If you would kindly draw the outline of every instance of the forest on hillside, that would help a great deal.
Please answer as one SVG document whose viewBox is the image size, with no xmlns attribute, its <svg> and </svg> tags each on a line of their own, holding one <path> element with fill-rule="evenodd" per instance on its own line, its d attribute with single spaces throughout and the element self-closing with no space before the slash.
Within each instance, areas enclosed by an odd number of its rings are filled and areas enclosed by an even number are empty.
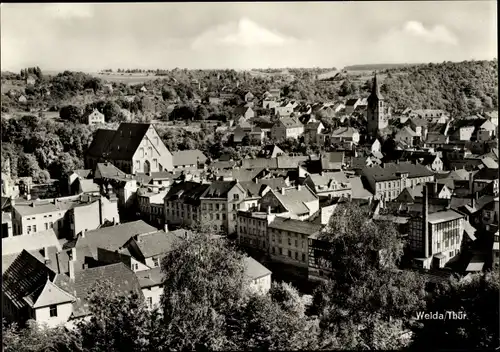
<svg viewBox="0 0 500 352">
<path fill-rule="evenodd" d="M 395 108 L 434 109 L 443 109 L 450 112 L 453 117 L 460 118 L 486 110 L 498 109 L 498 60 L 490 61 L 468 61 L 457 63 L 449 62 L 391 69 L 383 71 L 386 75 L 381 88 L 385 97 Z"/>
</svg>

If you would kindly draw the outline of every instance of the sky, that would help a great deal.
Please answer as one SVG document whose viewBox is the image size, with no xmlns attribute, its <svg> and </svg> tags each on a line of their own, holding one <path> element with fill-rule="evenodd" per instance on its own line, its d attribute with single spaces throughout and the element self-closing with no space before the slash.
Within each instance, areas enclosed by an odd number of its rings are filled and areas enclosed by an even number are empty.
<svg viewBox="0 0 500 352">
<path fill-rule="evenodd" d="M 19 3 L 1 4 L 1 69 L 15 71 L 25 67 L 38 66 L 44 70 L 78 70 L 93 72 L 107 68 L 171 69 L 175 68 L 202 69 L 230 68 L 235 69 L 301 67 L 341 68 L 347 65 L 386 63 L 418 63 L 492 59 L 497 57 L 497 6 L 494 0 L 472 1 L 303 2 L 201 3 L 135 3 L 25 4 Z"/>
</svg>

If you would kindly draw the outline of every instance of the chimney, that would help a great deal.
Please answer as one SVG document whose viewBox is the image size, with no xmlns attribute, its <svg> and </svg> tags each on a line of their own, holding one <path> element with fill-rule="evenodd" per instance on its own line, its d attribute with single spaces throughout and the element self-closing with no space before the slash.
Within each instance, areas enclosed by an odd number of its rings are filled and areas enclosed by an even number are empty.
<svg viewBox="0 0 500 352">
<path fill-rule="evenodd" d="M 284 195 L 285 195 L 285 189 L 283 186 L 281 189 L 281 194 Z"/>
<path fill-rule="evenodd" d="M 255 178 L 255 183 L 258 184 L 259 183 L 259 179 L 257 178 Z"/>
<path fill-rule="evenodd" d="M 475 194 L 473 174 L 472 171 L 469 175 L 469 187 L 471 194 L 471 203 L 470 205 L 473 209 L 475 206 L 477 198 Z"/>
<path fill-rule="evenodd" d="M 26 199 L 29 200 L 31 200 L 31 194 L 29 193 L 26 194 Z"/>
<path fill-rule="evenodd" d="M 301 191 L 301 185 L 297 185 L 297 187 L 296 187 L 298 191 Z"/>
<path fill-rule="evenodd" d="M 44 247 L 42 250 L 42 255 L 43 255 L 45 260 L 49 259 L 48 254 L 48 247 Z"/>
<path fill-rule="evenodd" d="M 88 263 L 84 263 L 82 267 L 84 269 L 88 269 Z"/>
<path fill-rule="evenodd" d="M 10 202 L 12 207 L 15 206 L 15 199 L 13 195 L 12 195 L 10 199 Z"/>
<path fill-rule="evenodd" d="M 83 229 L 81 233 L 81 237 L 84 238 L 85 238 L 86 230 L 87 229 Z"/>
<path fill-rule="evenodd" d="M 267 214 L 270 215 L 271 213 L 271 208 L 269 205 L 267 208 Z"/>
<path fill-rule="evenodd" d="M 168 233 L 169 232 L 168 225 L 169 224 L 165 224 L 164 227 L 164 232 Z"/>
<path fill-rule="evenodd" d="M 425 258 L 429 258 L 429 248 L 428 227 L 428 189 L 426 185 L 424 185 L 423 188 L 423 221 L 422 226 L 423 226 L 424 246 L 424 254 Z"/>
<path fill-rule="evenodd" d="M 77 254 L 76 252 L 76 248 L 73 247 L 71 250 L 71 261 L 76 261 Z"/>
<path fill-rule="evenodd" d="M 70 279 L 74 280 L 75 278 L 75 262 L 72 260 L 70 260 L 68 264 L 69 271 L 69 275 Z"/>
</svg>

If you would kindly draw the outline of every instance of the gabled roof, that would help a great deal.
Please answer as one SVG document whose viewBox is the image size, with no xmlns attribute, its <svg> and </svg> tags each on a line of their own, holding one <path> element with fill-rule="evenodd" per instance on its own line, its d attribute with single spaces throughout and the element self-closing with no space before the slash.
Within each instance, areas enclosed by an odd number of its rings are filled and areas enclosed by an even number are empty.
<svg viewBox="0 0 500 352">
<path fill-rule="evenodd" d="M 199 162 L 200 163 L 206 163 L 207 157 L 200 150 L 196 149 L 192 150 L 187 150 L 172 152 L 173 166 L 189 165 L 195 165 Z"/>
<path fill-rule="evenodd" d="M 304 126 L 297 117 L 285 117 L 276 122 L 279 125 L 281 125 L 288 129 L 289 128 L 303 127 Z"/>
<path fill-rule="evenodd" d="M 140 251 L 142 255 L 146 258 L 152 257 L 160 254 L 164 254 L 169 252 L 173 249 L 175 244 L 179 241 L 179 238 L 172 234 L 161 231 L 151 233 L 147 234 L 139 235 L 137 239 L 133 239 Z"/>
<path fill-rule="evenodd" d="M 241 168 L 244 169 L 276 169 L 278 168 L 277 159 L 278 158 L 273 158 L 269 159 L 265 158 L 257 158 L 253 159 L 243 159 L 242 162 Z"/>
<path fill-rule="evenodd" d="M 33 308 L 40 308 L 60 304 L 74 302 L 76 298 L 67 292 L 57 286 L 49 280 L 47 280 L 44 285 L 41 286 L 23 299 Z"/>
<path fill-rule="evenodd" d="M 358 130 L 355 129 L 351 127 L 340 127 L 331 132 L 331 134 L 333 137 L 337 137 L 352 138 L 355 133 L 359 133 Z"/>
<path fill-rule="evenodd" d="M 200 198 L 202 194 L 206 191 L 209 186 L 208 184 L 201 184 L 196 182 L 186 181 L 176 184 L 172 185 L 169 191 L 165 197 L 165 201 L 181 201 L 187 204 L 194 205 L 196 206 L 200 204 Z"/>
<path fill-rule="evenodd" d="M 251 181 L 261 173 L 264 169 L 245 169 L 242 168 L 238 169 L 234 169 L 230 170 L 231 173 L 234 180 L 243 181 L 243 182 L 247 181 Z"/>
<path fill-rule="evenodd" d="M 94 157 L 102 157 L 104 153 L 107 149 L 115 134 L 116 130 L 102 129 L 98 129 L 95 134 L 93 139 L 88 149 L 87 150 L 86 155 Z"/>
<path fill-rule="evenodd" d="M 78 169 L 73 171 L 73 173 L 77 175 L 79 177 L 83 179 L 85 179 L 89 178 L 90 175 L 91 177 L 92 170 L 90 169 Z"/>
<path fill-rule="evenodd" d="M 80 187 L 83 193 L 88 193 L 99 192 L 100 190 L 99 185 L 95 183 L 94 182 L 92 179 L 79 179 Z"/>
<path fill-rule="evenodd" d="M 483 168 L 475 173 L 473 177 L 475 181 L 476 180 L 496 180 L 499 178 L 498 171 L 498 165 L 496 165 L 496 168 Z"/>
<path fill-rule="evenodd" d="M 235 181 L 215 181 L 213 182 L 212 182 L 201 196 L 201 198 L 215 198 L 226 199 L 229 191 L 238 183 Z"/>
<path fill-rule="evenodd" d="M 277 159 L 277 168 L 280 169 L 294 169 L 296 168 L 302 163 L 309 159 L 309 156 L 297 155 L 299 156 L 278 156 Z"/>
<path fill-rule="evenodd" d="M 75 245 L 75 247 L 81 247 L 88 246 L 93 250 L 100 248 L 112 251 L 119 249 L 121 247 L 133 236 L 157 231 L 157 229 L 141 220 L 125 223 L 86 232 L 84 237 L 79 236 L 78 240 Z"/>
<path fill-rule="evenodd" d="M 354 199 L 369 199 L 373 197 L 372 193 L 366 189 L 360 177 L 353 177 L 348 179 L 351 184 L 351 194 L 352 192 L 351 198 Z"/>
<path fill-rule="evenodd" d="M 312 191 L 306 186 L 304 186 L 299 189 L 295 188 L 288 188 L 284 190 L 285 195 L 278 191 L 271 190 L 276 197 L 278 199 L 285 209 L 294 214 L 305 214 L 309 212 L 309 208 L 304 204 L 318 199 Z"/>
<path fill-rule="evenodd" d="M 28 252 L 23 250 L 2 276 L 2 291 L 6 298 L 10 300 L 14 306 L 20 309 L 24 307 L 28 304 L 24 298 L 31 294 L 45 284 L 47 280 L 54 280 L 56 273 L 50 269 Z"/>
<path fill-rule="evenodd" d="M 255 280 L 272 274 L 272 272 L 257 261 L 251 257 L 246 257 L 243 259 L 244 263 L 244 275 L 251 279 L 251 280 Z"/>
<path fill-rule="evenodd" d="M 332 180 L 339 184 L 342 183 L 346 184 L 346 185 L 350 183 L 349 180 L 343 171 L 338 171 L 340 172 L 324 172 L 320 174 L 310 174 L 309 176 L 311 180 L 316 187 L 321 186 L 328 186 Z"/>
<path fill-rule="evenodd" d="M 368 177 L 372 178 L 376 181 L 382 181 L 395 180 L 400 178 L 395 174 L 399 173 L 407 173 L 409 178 L 420 177 L 424 177 L 431 176 L 434 174 L 425 167 L 421 165 L 417 165 L 409 163 L 401 163 L 397 164 L 393 163 L 387 163 L 382 167 L 378 166 L 366 167 L 362 170 L 363 174 Z"/>
<path fill-rule="evenodd" d="M 398 133 L 398 134 L 405 133 L 410 136 L 413 137 L 415 137 L 419 135 L 408 126 L 404 126 Z"/>
<path fill-rule="evenodd" d="M 140 285 L 142 289 L 146 288 L 160 285 L 162 284 L 164 280 L 164 276 L 162 272 L 161 271 L 161 267 L 156 267 L 148 270 L 146 270 L 140 271 L 135 273 L 138 279 Z"/>
<path fill-rule="evenodd" d="M 347 106 L 353 106 L 358 103 L 360 99 L 358 98 L 351 98 L 350 100 L 349 98 L 345 104 Z"/>
<path fill-rule="evenodd" d="M 42 248 L 54 246 L 60 250 L 62 249 L 56 234 L 53 229 L 43 231 L 39 232 L 30 234 L 17 236 L 2 238 L 2 256 L 20 253 L 24 250 L 29 251 L 42 249 Z"/>
<path fill-rule="evenodd" d="M 73 287 L 76 292 L 77 302 L 75 303 L 72 316 L 75 318 L 87 315 L 90 313 L 86 304 L 86 298 L 95 284 L 106 281 L 111 282 L 112 293 L 120 295 L 132 293 L 132 292 L 137 294 L 141 297 L 143 297 L 141 286 L 137 277 L 132 270 L 122 263 L 118 263 L 109 265 L 86 269 L 81 271 L 75 272 L 75 278 L 72 284 Z"/>
<path fill-rule="evenodd" d="M 489 169 L 498 169 L 498 163 L 490 157 L 483 157 L 485 158 L 481 158 L 481 160 L 484 166 Z"/>
<path fill-rule="evenodd" d="M 258 154 L 259 156 L 264 157 L 271 157 L 280 153 L 285 154 L 285 152 L 275 144 L 270 144 L 272 145 L 267 145 L 262 148 Z"/>
<path fill-rule="evenodd" d="M 429 132 L 427 135 L 425 142 L 428 143 L 432 143 L 443 144 L 447 143 L 448 139 L 448 137 L 441 133 L 435 132 Z"/>
<path fill-rule="evenodd" d="M 321 165 L 323 170 L 341 169 L 344 162 L 344 152 L 330 152 L 322 155 L 321 160 Z"/>
<path fill-rule="evenodd" d="M 148 123 L 121 123 L 118 129 L 115 133 L 107 148 L 105 157 L 111 160 L 126 160 L 131 159 L 139 146 L 150 126 L 153 126 Z"/>
<path fill-rule="evenodd" d="M 252 181 L 249 181 L 245 182 L 241 182 L 240 184 L 244 189 L 246 191 L 246 195 L 251 198 L 254 198 L 262 196 L 263 191 L 269 186 L 260 183 L 258 184 Z"/>
</svg>

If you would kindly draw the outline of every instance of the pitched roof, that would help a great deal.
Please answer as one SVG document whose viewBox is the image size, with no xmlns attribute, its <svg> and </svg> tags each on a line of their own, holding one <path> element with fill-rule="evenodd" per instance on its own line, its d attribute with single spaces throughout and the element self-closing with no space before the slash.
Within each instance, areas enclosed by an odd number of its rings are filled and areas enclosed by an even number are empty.
<svg viewBox="0 0 500 352">
<path fill-rule="evenodd" d="M 105 157 L 111 160 L 127 160 L 131 158 L 136 151 L 144 137 L 150 126 L 153 126 L 149 123 L 121 123 L 110 142 L 106 151 L 105 150 L 106 156 Z"/>
<path fill-rule="evenodd" d="M 265 169 L 245 169 L 241 168 L 239 169 L 234 169 L 230 170 L 231 173 L 234 180 L 243 181 L 241 182 L 251 181 Z"/>
<path fill-rule="evenodd" d="M 102 178 L 124 177 L 126 176 L 126 174 L 111 163 L 110 162 L 107 162 L 103 163 L 98 163 L 96 167 L 96 171 L 95 174 L 99 173 Z"/>
<path fill-rule="evenodd" d="M 272 272 L 264 266 L 257 261 L 251 257 L 246 257 L 243 259 L 244 265 L 244 275 L 251 279 L 251 280 L 255 280 L 263 277 L 272 274 Z"/>
<path fill-rule="evenodd" d="M 430 170 L 425 167 L 421 165 L 417 165 L 409 163 L 401 163 L 397 164 L 393 163 L 386 163 L 383 167 L 377 166 L 367 167 L 363 168 L 362 173 L 367 177 L 372 178 L 376 181 L 382 181 L 395 180 L 400 178 L 395 174 L 399 173 L 408 173 L 408 177 L 412 178 L 417 177 L 425 177 L 434 175 Z"/>
<path fill-rule="evenodd" d="M 81 271 L 75 272 L 75 278 L 72 284 L 73 287 L 76 292 L 76 297 L 79 299 L 74 306 L 73 315 L 75 318 L 89 314 L 88 308 L 86 305 L 86 299 L 92 288 L 96 283 L 107 281 L 111 282 L 111 288 L 115 294 L 121 295 L 133 292 L 143 297 L 141 286 L 137 277 L 131 269 L 121 262 L 114 264 L 86 269 Z"/>
<path fill-rule="evenodd" d="M 359 102 L 359 98 L 351 98 L 350 100 L 349 98 L 345 104 L 347 106 L 352 106 Z"/>
<path fill-rule="evenodd" d="M 116 130 L 102 129 L 98 129 L 95 133 L 94 137 L 88 149 L 87 150 L 86 155 L 97 157 L 101 157 L 107 149 L 109 144 L 113 138 L 115 134 Z"/>
<path fill-rule="evenodd" d="M 242 161 L 241 168 L 244 169 L 274 169 L 278 168 L 278 165 L 277 158 L 269 158 L 271 159 L 263 158 L 257 158 L 253 159 L 243 159 Z"/>
<path fill-rule="evenodd" d="M 204 164 L 208 158 L 199 150 L 195 149 L 193 150 L 187 150 L 172 152 L 173 166 L 187 165 L 195 165 L 199 162 Z"/>
<path fill-rule="evenodd" d="M 137 240 L 134 240 L 145 259 L 156 255 L 163 254 L 171 251 L 175 244 L 180 240 L 175 235 L 161 231 L 151 233 L 138 236 Z"/>
<path fill-rule="evenodd" d="M 445 222 L 462 218 L 466 217 L 464 215 L 458 212 L 451 209 L 448 210 L 430 213 L 428 216 L 428 222 L 431 223 L 438 223 Z"/>
<path fill-rule="evenodd" d="M 209 186 L 208 184 L 202 184 L 195 182 L 188 181 L 184 181 L 177 184 L 172 185 L 169 191 L 165 197 L 165 201 L 181 201 L 186 204 L 195 205 L 199 205 L 201 195 L 206 191 Z"/>
<path fill-rule="evenodd" d="M 92 179 L 79 179 L 80 187 L 83 193 L 88 193 L 99 192 L 100 190 L 99 185 L 95 183 L 94 182 Z"/>
<path fill-rule="evenodd" d="M 304 126 L 300 121 L 298 118 L 289 116 L 287 117 L 285 117 L 279 120 L 277 123 L 284 126 L 285 128 L 289 128 L 302 127 Z"/>
<path fill-rule="evenodd" d="M 342 183 L 346 184 L 350 183 L 349 180 L 346 175 L 343 171 L 338 171 L 340 172 L 324 172 L 320 174 L 310 174 L 309 176 L 311 180 L 315 186 L 322 186 L 327 185 L 333 180 L 337 183 Z"/>
<path fill-rule="evenodd" d="M 293 232 L 307 235 L 309 236 L 317 233 L 322 230 L 322 226 L 323 225 L 307 221 L 303 221 L 289 218 L 278 217 L 274 217 L 276 218 L 267 226 L 270 228 Z"/>
<path fill-rule="evenodd" d="M 297 156 L 278 156 L 277 159 L 277 168 L 280 169 L 295 169 L 302 163 L 309 159 L 309 156 L 299 155 Z"/>
<path fill-rule="evenodd" d="M 86 232 L 84 237 L 79 236 L 77 241 L 75 247 L 81 247 L 88 246 L 93 250 L 100 248 L 112 251 L 119 249 L 121 247 L 133 236 L 157 231 L 157 229 L 141 220 L 125 223 Z"/>
<path fill-rule="evenodd" d="M 413 137 L 418 136 L 416 132 L 408 126 L 405 126 L 405 127 L 401 129 L 398 133 L 399 134 L 403 132 L 404 132 L 409 135 Z"/>
<path fill-rule="evenodd" d="M 362 179 L 359 177 L 350 177 L 349 180 L 351 184 L 351 190 L 352 196 L 351 194 L 352 199 L 368 199 L 374 196 L 373 195 L 370 191 L 367 190 L 363 184 Z"/>
<path fill-rule="evenodd" d="M 428 143 L 433 143 L 442 144 L 447 143 L 448 137 L 441 133 L 437 132 L 429 132 L 427 135 L 425 142 Z"/>
<path fill-rule="evenodd" d="M 73 170 L 73 174 L 74 173 L 81 178 L 86 179 L 91 175 L 92 171 L 91 169 L 76 169 L 78 170 Z"/>
<path fill-rule="evenodd" d="M 304 214 L 309 212 L 309 208 L 304 204 L 318 199 L 314 193 L 306 186 L 304 186 L 299 189 L 295 188 L 285 188 L 284 191 L 285 195 L 277 191 L 272 191 L 277 198 L 284 207 L 289 211 L 294 214 Z"/>
<path fill-rule="evenodd" d="M 485 158 L 481 158 L 481 160 L 485 167 L 489 169 L 498 169 L 498 163 L 490 157 L 483 157 Z"/>
<path fill-rule="evenodd" d="M 223 199 L 227 198 L 228 192 L 238 183 L 234 181 L 215 181 L 213 182 L 212 182 L 201 196 L 201 198 L 219 198 Z"/>
<path fill-rule="evenodd" d="M 2 276 L 2 290 L 5 297 L 11 301 L 13 305 L 19 309 L 25 307 L 28 303 L 23 299 L 42 286 L 48 279 L 52 281 L 55 277 L 56 273 L 50 269 L 28 252 L 23 250 Z"/>
<path fill-rule="evenodd" d="M 62 249 L 61 245 L 53 229 L 43 231 L 39 232 L 30 234 L 17 236 L 2 238 L 2 256 L 20 253 L 24 250 L 28 251 L 37 250 L 47 247 L 55 246 L 58 250 Z"/>
<path fill-rule="evenodd" d="M 86 195 L 85 196 L 77 195 L 78 196 L 73 196 L 61 198 L 57 198 L 53 200 L 45 199 L 41 200 L 41 199 L 34 200 L 27 203 L 16 203 L 13 208 L 22 216 L 27 216 L 48 213 L 50 212 L 65 211 L 75 208 L 75 207 L 89 204 L 95 201 L 100 198 Z"/>
<path fill-rule="evenodd" d="M 331 132 L 331 135 L 335 137 L 341 137 L 348 138 L 352 138 L 355 133 L 359 133 L 358 130 L 355 129 L 351 127 L 340 127 Z"/>
<path fill-rule="evenodd" d="M 164 279 L 163 273 L 161 271 L 161 267 L 156 267 L 146 270 L 140 271 L 135 273 L 138 279 L 140 285 L 142 289 L 150 287 L 160 285 L 163 283 Z"/>
<path fill-rule="evenodd" d="M 45 283 L 26 297 L 23 299 L 33 308 L 40 308 L 49 306 L 59 304 L 74 302 L 76 298 L 67 292 L 57 286 L 48 279 Z"/>
</svg>

